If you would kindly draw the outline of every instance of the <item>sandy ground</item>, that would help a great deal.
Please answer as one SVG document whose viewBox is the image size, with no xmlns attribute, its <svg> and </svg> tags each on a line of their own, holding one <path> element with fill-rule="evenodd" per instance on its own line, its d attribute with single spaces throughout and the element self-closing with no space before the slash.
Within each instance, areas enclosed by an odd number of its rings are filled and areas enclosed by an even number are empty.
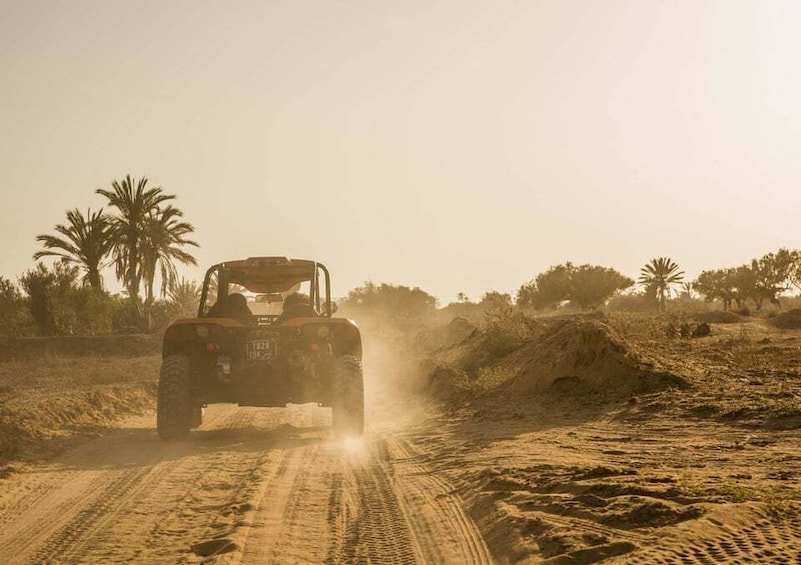
<svg viewBox="0 0 801 565">
<path fill-rule="evenodd" d="M 352 562 L 413 562 L 489 563 L 488 549 L 450 486 L 418 460 L 419 449 L 398 427 L 378 426 L 361 440 L 339 441 L 329 440 L 329 411 L 315 408 L 261 409 L 216 405 L 209 408 L 205 424 L 185 443 L 161 443 L 153 432 L 153 415 L 131 419 L 117 432 L 74 449 L 46 465 L 33 466 L 0 482 L 0 555 L 3 563 L 196 562 L 201 560 L 244 563 Z"/>
<path fill-rule="evenodd" d="M 758 501 L 762 494 L 798 490 L 801 435 L 798 431 L 760 432 L 712 422 L 678 421 L 669 415 L 644 417 L 628 408 L 607 412 L 546 405 L 525 415 L 504 406 L 502 418 L 489 405 L 480 410 L 396 421 L 376 421 L 362 441 L 336 441 L 330 438 L 328 411 L 316 408 L 260 409 L 218 405 L 208 408 L 206 422 L 186 443 L 166 444 L 156 439 L 152 415 L 130 419 L 115 433 L 75 448 L 53 461 L 10 476 L 0 484 L 0 555 L 3 563 L 198 562 L 234 563 L 542 563 L 801 563 L 801 520 L 778 498 Z"/>
<path fill-rule="evenodd" d="M 430 429 L 420 428 L 417 433 L 428 438 L 429 452 L 423 460 L 457 489 L 497 562 L 598 563 L 801 563 L 801 521 L 798 504 L 801 433 L 794 431 L 760 431 L 712 422 L 678 419 L 663 413 L 644 418 L 625 409 L 601 413 L 590 409 L 582 411 L 565 404 L 537 408 L 535 415 L 504 409 L 505 418 L 487 406 L 480 412 L 454 416 L 444 423 L 434 437 Z M 486 426 L 488 417 L 499 425 Z"/>
<path fill-rule="evenodd" d="M 544 390 L 530 396 L 502 391 L 485 395 L 443 418 L 437 431 L 423 423 L 409 441 L 426 442 L 428 452 L 423 461 L 455 487 L 496 561 L 535 563 L 801 563 L 801 331 L 778 331 L 760 321 L 713 327 L 712 335 L 701 339 L 629 339 L 632 346 L 659 359 L 659 366 L 683 375 L 690 386 L 610 398 L 609 387 L 598 393 Z M 586 342 L 575 351 L 590 355 L 585 367 L 609 368 L 606 348 L 588 347 Z M 563 361 L 538 352 L 534 360 L 546 358 L 546 370 Z M 533 347 L 548 348 L 549 340 Z M 568 345 L 560 351 L 569 356 Z"/>
<path fill-rule="evenodd" d="M 710 338 L 659 342 L 651 352 L 686 376 L 693 386 L 608 398 L 562 391 L 486 394 L 465 405 L 435 408 L 420 400 L 400 400 L 396 387 L 378 387 L 376 364 L 368 374 L 368 428 L 363 440 L 335 441 L 330 436 L 330 411 L 306 406 L 270 409 L 210 406 L 203 426 L 182 443 L 163 443 L 156 438 L 153 412 L 125 420 L 108 435 L 87 442 L 45 463 L 26 463 L 0 481 L 0 563 L 198 563 L 686 563 L 801 563 L 801 332 L 780 332 L 759 324 L 714 327 Z M 383 375 L 396 384 L 403 372 Z"/>
</svg>

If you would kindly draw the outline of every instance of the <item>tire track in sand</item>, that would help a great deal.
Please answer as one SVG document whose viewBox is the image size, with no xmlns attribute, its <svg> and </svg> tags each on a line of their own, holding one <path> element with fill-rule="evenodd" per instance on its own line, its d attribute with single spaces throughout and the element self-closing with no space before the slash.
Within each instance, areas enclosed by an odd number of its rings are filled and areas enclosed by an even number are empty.
<svg viewBox="0 0 801 565">
<path fill-rule="evenodd" d="M 169 464 L 161 464 L 153 467 L 118 473 L 110 477 L 104 477 L 103 486 L 96 490 L 96 494 L 90 504 L 73 514 L 68 522 L 64 524 L 46 539 L 34 556 L 32 560 L 38 563 L 72 561 L 77 561 L 85 547 L 91 545 L 94 536 L 102 527 L 113 522 L 124 508 L 139 496 L 141 492 L 157 481 L 170 470 Z"/>
<path fill-rule="evenodd" d="M 398 428 L 351 445 L 337 441 L 322 441 L 317 411 L 274 411 L 221 406 L 209 411 L 207 423 L 185 443 L 160 443 L 151 428 L 136 429 L 127 436 L 108 437 L 63 459 L 47 476 L 17 489 L 33 503 L 28 509 L 13 503 L 14 496 L 2 496 L 7 505 L 0 508 L 0 559 L 3 563 L 40 562 L 96 563 L 101 562 L 197 562 L 199 558 L 221 562 L 268 563 L 305 562 L 347 563 L 356 562 L 385 563 L 435 562 L 442 563 L 489 563 L 485 546 L 450 486 L 424 466 L 416 448 Z M 289 423 L 313 427 L 295 428 Z"/>
<path fill-rule="evenodd" d="M 316 445 L 308 447 L 284 450 L 277 472 L 265 482 L 255 503 L 257 507 L 250 530 L 245 535 L 241 562 L 258 564 L 266 563 L 321 562 L 325 554 L 325 533 L 324 508 L 326 486 L 324 476 L 327 471 L 321 466 L 322 462 L 319 456 L 323 446 Z"/>
<path fill-rule="evenodd" d="M 422 553 L 410 527 L 408 519 L 398 499 L 395 487 L 387 468 L 381 465 L 374 450 L 370 449 L 366 453 L 344 458 L 333 475 L 330 484 L 329 509 L 327 518 L 331 534 L 326 563 L 400 563 L 421 562 Z"/>
<path fill-rule="evenodd" d="M 330 441 L 324 444 L 286 450 L 281 465 L 265 490 L 255 513 L 253 526 L 247 535 L 241 561 L 246 564 L 307 562 L 344 563 L 368 562 L 373 563 L 411 563 L 418 559 L 406 518 L 401 510 L 388 477 L 368 452 L 350 453 L 337 442 Z"/>
<path fill-rule="evenodd" d="M 62 528 L 68 524 L 73 516 L 73 509 L 87 501 L 95 500 L 104 489 L 103 472 L 84 472 L 72 474 L 59 484 L 49 484 L 30 500 L 31 505 L 17 514 L 18 506 L 12 507 L 3 516 L 5 523 L 0 538 L 0 553 L 6 563 L 23 563 L 44 543 L 53 530 Z"/>
<path fill-rule="evenodd" d="M 158 463 L 143 469 L 128 480 L 121 478 L 113 481 L 95 504 L 80 512 L 70 524 L 57 533 L 43 556 L 37 556 L 37 561 L 57 560 L 87 563 L 121 561 L 134 559 L 150 561 L 157 557 L 165 559 L 179 555 L 191 536 L 191 526 L 205 523 L 217 514 L 197 508 L 198 496 L 206 490 L 205 479 L 214 472 L 221 473 L 231 482 L 235 482 L 236 472 L 225 461 L 232 459 L 225 453 L 197 454 L 198 446 L 190 442 L 186 444 L 158 444 Z M 217 432 L 231 431 L 247 425 L 252 419 L 252 413 L 230 410 L 214 413 L 204 427 Z M 176 522 L 182 522 L 181 527 L 175 528 Z M 74 532 L 80 532 L 80 537 L 76 539 Z"/>
<path fill-rule="evenodd" d="M 398 493 L 414 530 L 421 541 L 419 545 L 423 562 L 435 563 L 492 564 L 488 548 L 472 519 L 467 515 L 461 499 L 452 486 L 422 463 L 424 455 L 413 443 L 403 437 L 387 439 L 383 451 L 385 455 L 384 465 L 392 469 Z"/>
<path fill-rule="evenodd" d="M 173 523 L 178 522 L 189 513 L 195 513 L 201 525 L 215 519 L 214 513 L 193 512 L 191 507 L 196 503 L 192 490 L 210 468 L 228 459 L 241 460 L 222 449 L 220 454 L 213 453 L 221 443 L 213 434 L 246 425 L 254 417 L 251 412 L 224 407 L 209 418 L 202 428 L 211 428 L 212 441 L 189 442 L 185 444 L 162 444 L 148 428 L 126 438 L 110 437 L 78 449 L 61 461 L 62 471 L 56 464 L 31 479 L 33 484 L 18 483 L 18 492 L 32 491 L 19 497 L 32 503 L 27 507 L 13 503 L 0 510 L 0 554 L 4 563 L 45 562 L 95 562 L 99 560 L 128 560 L 142 557 L 143 548 L 152 547 L 155 533 L 162 558 L 174 561 L 188 550 L 188 541 L 192 539 L 192 531 L 166 531 L 160 528 L 170 514 L 174 515 Z"/>
<path fill-rule="evenodd" d="M 449 485 L 420 465 L 399 468 L 394 460 L 412 460 L 409 444 L 372 437 L 356 446 L 337 441 L 285 451 L 281 465 L 258 500 L 252 527 L 246 536 L 241 562 L 248 564 L 298 562 L 351 563 L 491 563 L 486 545 Z"/>
</svg>

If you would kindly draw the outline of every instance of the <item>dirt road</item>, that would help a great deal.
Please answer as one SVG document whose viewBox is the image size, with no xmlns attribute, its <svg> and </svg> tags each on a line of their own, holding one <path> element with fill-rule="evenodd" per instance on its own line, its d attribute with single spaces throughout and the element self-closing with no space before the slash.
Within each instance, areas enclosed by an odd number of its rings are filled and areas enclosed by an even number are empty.
<svg viewBox="0 0 801 565">
<path fill-rule="evenodd" d="M 129 420 L 120 431 L 79 447 L 48 464 L 8 478 L 0 486 L 0 559 L 3 563 L 194 562 L 254 563 L 351 562 L 390 563 L 428 562 L 490 563 L 487 548 L 450 486 L 422 463 L 418 448 L 398 427 L 372 430 L 360 441 L 337 441 L 330 439 L 329 412 L 315 407 L 263 409 L 218 405 L 208 408 L 205 424 L 184 443 L 162 443 L 156 438 L 152 415 Z"/>
</svg>

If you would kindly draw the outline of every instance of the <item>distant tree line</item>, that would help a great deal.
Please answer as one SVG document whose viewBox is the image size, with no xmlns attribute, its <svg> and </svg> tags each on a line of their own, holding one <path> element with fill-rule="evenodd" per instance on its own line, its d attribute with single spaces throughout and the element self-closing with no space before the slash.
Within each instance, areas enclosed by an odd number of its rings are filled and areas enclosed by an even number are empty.
<svg viewBox="0 0 801 565">
<path fill-rule="evenodd" d="M 725 311 L 731 309 L 734 303 L 740 310 L 750 300 L 759 311 L 766 302 L 780 307 L 780 297 L 792 288 L 801 289 L 801 251 L 782 248 L 775 253 L 771 252 L 746 264 L 736 267 L 703 271 L 692 284 L 692 289 L 700 294 L 708 301 L 720 300 Z"/>
<path fill-rule="evenodd" d="M 54 233 L 37 236 L 43 248 L 34 254 L 35 261 L 52 256 L 58 260 L 49 266 L 41 262 L 14 281 L 0 276 L 0 336 L 87 335 L 154 331 L 163 328 L 171 319 L 195 315 L 199 299 L 199 285 L 178 277 L 178 264 L 197 264 L 189 249 L 198 246 L 190 237 L 195 230 L 174 204 L 175 196 L 148 186 L 148 179 L 127 177 L 111 183 L 111 189 L 95 191 L 107 200 L 107 208 L 82 213 L 79 209 L 68 210 L 65 223 L 55 226 Z M 338 301 L 342 314 L 405 332 L 430 322 L 443 322 L 458 316 L 476 322 L 509 319 L 523 312 L 562 309 L 593 310 L 607 305 L 611 308 L 664 311 L 674 298 L 694 300 L 698 294 L 707 302 L 719 301 L 723 309 L 744 308 L 750 300 L 758 311 L 767 303 L 780 307 L 780 298 L 793 288 L 801 290 L 801 252 L 782 248 L 738 267 L 703 271 L 693 282 L 687 282 L 678 264 L 669 257 L 654 257 L 643 266 L 636 281 L 607 266 L 565 263 L 552 266 L 518 288 L 515 296 L 490 290 L 475 302 L 461 292 L 455 301 L 440 308 L 435 297 L 418 287 L 367 282 Z M 112 295 L 105 289 L 101 272 L 110 264 L 124 289 L 123 295 Z"/>
<path fill-rule="evenodd" d="M 439 309 L 434 297 L 419 288 L 382 284 L 367 283 L 351 292 L 339 303 L 345 313 L 358 319 L 402 329 L 438 322 L 446 322 L 456 316 L 467 318 L 474 322 L 491 321 L 529 311 L 543 311 L 560 309 L 593 310 L 607 305 L 616 309 L 663 312 L 674 299 L 695 300 L 699 294 L 707 303 L 719 300 L 724 309 L 730 309 L 733 303 L 742 308 L 750 299 L 758 311 L 766 301 L 780 307 L 779 298 L 793 287 L 801 289 L 801 252 L 781 249 L 737 268 L 704 271 L 693 281 L 685 281 L 685 273 L 671 257 L 656 257 L 644 264 L 636 281 L 609 267 L 588 264 L 578 265 L 569 262 L 552 266 L 521 286 L 515 296 L 495 291 L 486 292 L 478 301 L 472 301 L 465 293 L 459 293 L 455 301 Z"/>
</svg>

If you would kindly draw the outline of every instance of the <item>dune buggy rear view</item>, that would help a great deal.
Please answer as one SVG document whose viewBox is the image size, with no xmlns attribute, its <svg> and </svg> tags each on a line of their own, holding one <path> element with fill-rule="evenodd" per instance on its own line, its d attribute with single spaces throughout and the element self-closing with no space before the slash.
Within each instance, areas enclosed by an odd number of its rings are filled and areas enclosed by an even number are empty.
<svg viewBox="0 0 801 565">
<path fill-rule="evenodd" d="M 333 428 L 336 435 L 360 435 L 363 430 L 364 411 L 361 338 L 359 330 L 351 320 L 332 317 L 336 306 L 331 303 L 329 273 L 325 266 L 314 261 L 272 257 L 258 257 L 225 262 L 212 266 L 205 276 L 197 318 L 177 320 L 165 331 L 158 393 L 157 424 L 159 436 L 165 440 L 181 439 L 202 422 L 203 407 L 213 403 L 235 403 L 241 406 L 273 407 L 312 402 L 332 408 Z"/>
</svg>

